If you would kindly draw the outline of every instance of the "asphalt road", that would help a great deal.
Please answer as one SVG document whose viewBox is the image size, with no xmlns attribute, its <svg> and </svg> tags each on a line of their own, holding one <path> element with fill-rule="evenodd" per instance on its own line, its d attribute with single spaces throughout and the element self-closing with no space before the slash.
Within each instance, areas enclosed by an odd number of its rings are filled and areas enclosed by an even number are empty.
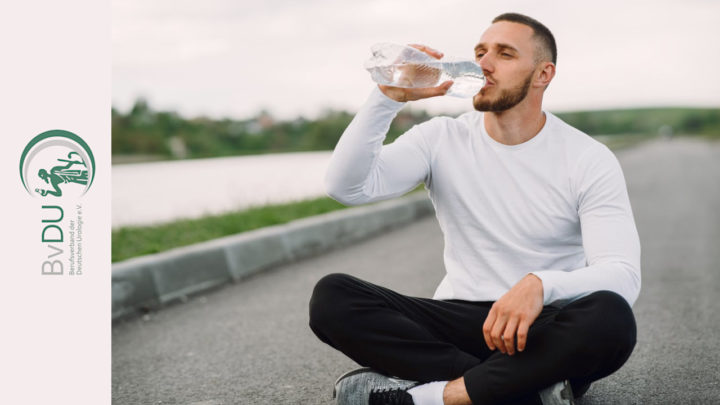
<svg viewBox="0 0 720 405">
<path fill-rule="evenodd" d="M 242 283 L 232 285 L 151 314 L 114 325 L 112 332 L 112 398 L 114 404 L 331 404 L 332 383 L 339 374 L 356 365 L 316 339 L 308 327 L 308 301 L 315 282 L 329 272 L 345 272 L 415 296 L 431 296 L 442 275 L 442 235 L 433 216 L 402 228 L 350 247 L 260 274 Z M 720 192 L 720 142 L 710 143 L 698 140 L 676 138 L 671 141 L 658 140 L 616 153 L 623 167 L 642 244 L 643 288 L 634 308 L 638 325 L 638 342 L 632 357 L 619 372 L 593 385 L 580 404 L 701 404 L 720 403 Z"/>
</svg>

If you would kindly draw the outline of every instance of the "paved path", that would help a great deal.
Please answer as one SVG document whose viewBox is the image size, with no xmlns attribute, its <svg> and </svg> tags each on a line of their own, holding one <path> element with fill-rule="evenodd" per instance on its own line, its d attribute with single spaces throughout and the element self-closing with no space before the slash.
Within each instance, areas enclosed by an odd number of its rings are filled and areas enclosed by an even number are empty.
<svg viewBox="0 0 720 405">
<path fill-rule="evenodd" d="M 316 339 L 307 326 L 308 300 L 314 283 L 326 273 L 343 271 L 412 295 L 430 296 L 442 276 L 442 236 L 433 216 L 396 231 L 359 244 L 255 276 L 241 284 L 230 286 L 150 315 L 115 325 L 112 332 L 112 396 L 114 404 L 331 404 L 331 386 L 336 376 L 355 365 Z M 669 141 L 657 141 L 617 153 L 626 176 L 643 249 L 643 291 L 634 307 L 639 327 L 638 344 L 628 363 L 617 373 L 593 385 L 581 404 L 645 404 L 720 403 L 720 192 L 720 142 L 711 144 L 696 140 L 676 139 Z"/>
</svg>

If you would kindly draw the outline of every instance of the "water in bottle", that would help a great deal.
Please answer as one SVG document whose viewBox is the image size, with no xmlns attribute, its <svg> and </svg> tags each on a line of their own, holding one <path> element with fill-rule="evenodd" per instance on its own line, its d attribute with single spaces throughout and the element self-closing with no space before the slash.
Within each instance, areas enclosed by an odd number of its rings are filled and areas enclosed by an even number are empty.
<svg viewBox="0 0 720 405">
<path fill-rule="evenodd" d="M 371 50 L 373 55 L 365 64 L 365 69 L 369 71 L 373 80 L 377 83 L 396 87 L 413 88 L 435 87 L 448 80 L 452 80 L 454 82 L 446 94 L 458 97 L 471 97 L 478 93 L 485 83 L 482 68 L 472 60 L 448 57 L 437 59 L 413 47 L 386 43 L 372 45 Z"/>
</svg>

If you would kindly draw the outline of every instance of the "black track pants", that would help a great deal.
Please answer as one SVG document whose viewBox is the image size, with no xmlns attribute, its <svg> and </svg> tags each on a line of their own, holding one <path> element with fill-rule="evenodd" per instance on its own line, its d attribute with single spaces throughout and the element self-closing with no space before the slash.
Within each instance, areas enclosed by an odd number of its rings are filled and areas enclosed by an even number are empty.
<svg viewBox="0 0 720 405">
<path fill-rule="evenodd" d="M 483 337 L 482 326 L 493 303 L 408 297 L 390 290 L 345 274 L 331 274 L 322 278 L 315 287 L 310 303 L 310 327 L 319 338 L 363 366 L 367 366 L 389 375 L 422 382 L 451 380 L 464 376 L 466 388 L 474 405 L 513 403 L 533 403 L 537 401 L 537 391 L 563 379 L 569 379 L 577 396 L 586 391 L 590 383 L 609 375 L 621 367 L 631 354 L 636 340 L 636 327 L 632 310 L 622 297 L 610 291 L 599 291 L 570 303 L 563 307 L 546 306 L 529 330 L 526 349 L 512 356 L 488 349 Z"/>
</svg>

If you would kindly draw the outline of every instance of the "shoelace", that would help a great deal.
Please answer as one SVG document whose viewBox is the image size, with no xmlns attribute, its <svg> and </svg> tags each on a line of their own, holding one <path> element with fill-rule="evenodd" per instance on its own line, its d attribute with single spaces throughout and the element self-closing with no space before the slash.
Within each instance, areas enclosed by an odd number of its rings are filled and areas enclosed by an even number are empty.
<svg viewBox="0 0 720 405">
<path fill-rule="evenodd" d="M 392 389 L 387 388 L 385 389 L 371 390 L 369 397 L 369 405 L 401 405 L 412 404 L 411 399 L 408 403 L 407 398 L 409 395 L 405 390 L 396 388 Z"/>
</svg>

